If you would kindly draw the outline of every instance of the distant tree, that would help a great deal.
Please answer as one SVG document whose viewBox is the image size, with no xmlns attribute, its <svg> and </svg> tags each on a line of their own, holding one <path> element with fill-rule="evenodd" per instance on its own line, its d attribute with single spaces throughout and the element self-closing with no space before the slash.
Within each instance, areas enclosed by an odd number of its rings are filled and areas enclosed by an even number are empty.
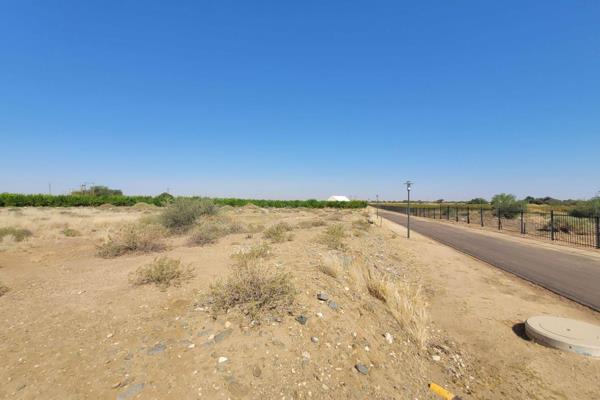
<svg viewBox="0 0 600 400">
<path fill-rule="evenodd" d="M 92 186 L 84 190 L 74 191 L 70 194 L 75 195 L 81 195 L 102 196 L 122 196 L 123 194 L 121 190 L 115 189 L 111 189 L 106 186 L 97 185 L 99 186 Z"/>
<path fill-rule="evenodd" d="M 570 216 L 581 217 L 591 217 L 600 216 L 600 196 L 596 196 L 589 200 L 582 201 L 578 201 L 573 208 L 569 212 Z"/>
<path fill-rule="evenodd" d="M 520 212 L 524 210 L 526 206 L 523 201 L 518 201 L 515 196 L 511 194 L 502 193 L 494 196 L 491 201 L 493 211 L 495 216 L 499 216 L 504 218 L 511 219 L 517 216 Z"/>
<path fill-rule="evenodd" d="M 157 196 L 157 198 L 158 200 L 161 205 L 165 205 L 173 201 L 174 200 L 174 196 L 166 192 L 164 192 Z"/>
<path fill-rule="evenodd" d="M 443 203 L 444 201 L 444 199 L 440 199 L 436 200 L 436 203 Z"/>
<path fill-rule="evenodd" d="M 482 198 L 474 198 L 467 202 L 467 204 L 488 204 L 488 201 L 486 199 Z"/>
<path fill-rule="evenodd" d="M 523 201 L 529 204 L 534 203 L 535 199 L 535 198 L 531 196 L 528 196 L 524 198 Z"/>
</svg>

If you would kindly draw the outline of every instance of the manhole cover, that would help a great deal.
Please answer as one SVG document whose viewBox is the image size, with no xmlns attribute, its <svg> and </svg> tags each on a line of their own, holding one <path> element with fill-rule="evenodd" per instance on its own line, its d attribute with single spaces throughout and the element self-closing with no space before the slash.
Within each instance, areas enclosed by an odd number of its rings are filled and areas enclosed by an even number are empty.
<svg viewBox="0 0 600 400">
<path fill-rule="evenodd" d="M 534 341 L 543 345 L 588 356 L 600 357 L 600 327 L 589 323 L 565 318 L 549 316 L 535 316 L 528 319 L 525 323 L 525 331 L 528 337 Z"/>
</svg>

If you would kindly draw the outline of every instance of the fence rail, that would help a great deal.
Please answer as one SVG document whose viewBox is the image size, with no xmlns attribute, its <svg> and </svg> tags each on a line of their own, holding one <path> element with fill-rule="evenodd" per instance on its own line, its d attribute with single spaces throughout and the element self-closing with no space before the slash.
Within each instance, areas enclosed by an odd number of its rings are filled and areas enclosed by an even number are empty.
<svg viewBox="0 0 600 400">
<path fill-rule="evenodd" d="M 517 233 L 522 235 L 539 237 L 553 241 L 558 241 L 580 246 L 600 248 L 600 217 L 576 217 L 552 211 L 548 213 L 523 211 L 504 215 L 493 210 L 476 207 L 462 207 L 441 205 L 437 207 L 410 207 L 410 215 L 419 217 L 451 221 L 457 223 L 464 223 L 470 225 L 476 225 L 486 228 Z M 399 205 L 371 204 L 372 206 L 391 211 L 407 214 L 407 206 Z"/>
</svg>

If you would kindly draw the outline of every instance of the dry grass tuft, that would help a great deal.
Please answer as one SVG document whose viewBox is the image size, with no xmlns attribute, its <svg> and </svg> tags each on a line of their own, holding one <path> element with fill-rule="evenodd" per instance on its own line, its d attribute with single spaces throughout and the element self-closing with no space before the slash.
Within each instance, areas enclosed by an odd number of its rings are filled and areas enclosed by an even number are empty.
<svg viewBox="0 0 600 400">
<path fill-rule="evenodd" d="M 348 270 L 352 262 L 352 257 L 343 253 L 337 252 L 329 252 L 320 257 L 319 263 L 317 266 L 318 270 L 323 273 L 334 278 L 338 278 L 345 270 Z"/>
<path fill-rule="evenodd" d="M 162 288 L 165 288 L 171 285 L 178 285 L 185 279 L 189 279 L 192 275 L 191 270 L 187 267 L 182 266 L 181 261 L 162 256 L 157 258 L 151 263 L 137 269 L 131 279 L 134 285 L 154 284 Z"/>
<path fill-rule="evenodd" d="M 16 242 L 20 242 L 32 236 L 32 232 L 30 230 L 21 228 L 11 227 L 7 227 L 3 228 L 0 228 L 0 241 L 6 236 L 12 236 Z"/>
<path fill-rule="evenodd" d="M 386 302 L 389 296 L 390 290 L 390 282 L 386 279 L 385 275 L 374 268 L 366 267 L 363 272 L 367 290 L 370 295 L 379 300 Z"/>
<path fill-rule="evenodd" d="M 346 237 L 344 225 L 339 223 L 330 226 L 326 229 L 324 233 L 320 236 L 319 241 L 326 246 L 331 249 L 336 250 L 345 250 L 346 246 L 343 240 Z"/>
<path fill-rule="evenodd" d="M 209 296 L 212 302 L 213 313 L 225 313 L 234 308 L 239 308 L 241 312 L 252 320 L 260 320 L 265 313 L 277 315 L 290 311 L 296 292 L 289 273 L 284 272 L 272 266 L 268 266 L 262 263 L 254 263 L 245 265 L 235 265 L 230 275 L 224 280 L 220 280 L 210 286 Z"/>
<path fill-rule="evenodd" d="M 236 265 L 245 266 L 254 265 L 258 263 L 262 260 L 268 258 L 272 255 L 270 246 L 266 243 L 259 243 L 261 244 L 256 244 L 251 247 L 243 249 L 232 255 L 235 260 Z"/>
<path fill-rule="evenodd" d="M 70 228 L 66 228 L 61 231 L 65 236 L 69 237 L 73 237 L 80 236 L 81 234 L 80 232 L 74 229 Z"/>
<path fill-rule="evenodd" d="M 229 218 L 221 217 L 207 217 L 201 221 L 192 233 L 188 241 L 188 245 L 200 245 L 200 246 L 216 242 L 220 238 L 230 234 L 242 232 L 244 228 L 240 223 Z"/>
<path fill-rule="evenodd" d="M 370 225 L 368 221 L 366 220 L 361 219 L 353 221 L 352 226 L 354 229 L 358 230 L 367 231 L 370 229 Z"/>
<path fill-rule="evenodd" d="M 10 289 L 1 282 L 0 283 L 0 297 L 1 297 L 9 291 Z"/>
<path fill-rule="evenodd" d="M 287 240 L 291 240 L 292 235 L 288 234 L 289 231 L 293 230 L 292 226 L 285 222 L 282 222 L 275 225 L 273 225 L 266 229 L 263 234 L 263 237 L 270 240 L 274 243 L 279 243 L 283 242 Z"/>
<path fill-rule="evenodd" d="M 163 239 L 165 234 L 164 229 L 157 225 L 147 224 L 131 224 L 126 226 L 113 237 L 109 237 L 108 241 L 99 247 L 97 254 L 101 257 L 106 258 L 111 258 L 130 253 L 143 253 L 163 251 L 166 247 Z"/>
</svg>

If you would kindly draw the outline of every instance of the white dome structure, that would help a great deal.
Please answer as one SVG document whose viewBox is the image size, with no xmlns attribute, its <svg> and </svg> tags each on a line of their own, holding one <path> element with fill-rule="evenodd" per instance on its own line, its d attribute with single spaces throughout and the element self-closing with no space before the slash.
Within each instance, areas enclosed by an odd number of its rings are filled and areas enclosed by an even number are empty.
<svg viewBox="0 0 600 400">
<path fill-rule="evenodd" d="M 350 200 L 348 197 L 339 195 L 332 195 L 326 200 L 329 201 L 336 201 L 349 202 Z"/>
</svg>

